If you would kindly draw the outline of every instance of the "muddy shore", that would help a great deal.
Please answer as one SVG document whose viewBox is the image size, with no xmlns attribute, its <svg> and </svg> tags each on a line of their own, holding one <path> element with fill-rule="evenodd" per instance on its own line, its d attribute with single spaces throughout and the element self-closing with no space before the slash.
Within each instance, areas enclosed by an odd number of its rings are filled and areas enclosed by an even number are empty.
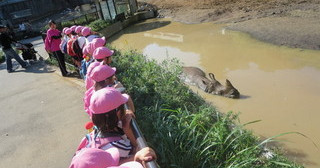
<svg viewBox="0 0 320 168">
<path fill-rule="evenodd" d="M 235 1 L 231 0 L 224 1 L 220 0 L 189 1 L 187 0 L 139 0 L 140 5 L 151 6 L 158 10 L 158 17 L 167 17 L 171 18 L 175 21 L 192 24 L 197 23 L 210 22 L 219 24 L 220 23 L 226 24 L 228 29 L 244 32 L 249 34 L 256 39 L 277 45 L 282 45 L 295 48 L 320 50 L 320 1 L 314 0 L 267 0 L 252 1 L 244 0 Z"/>
</svg>

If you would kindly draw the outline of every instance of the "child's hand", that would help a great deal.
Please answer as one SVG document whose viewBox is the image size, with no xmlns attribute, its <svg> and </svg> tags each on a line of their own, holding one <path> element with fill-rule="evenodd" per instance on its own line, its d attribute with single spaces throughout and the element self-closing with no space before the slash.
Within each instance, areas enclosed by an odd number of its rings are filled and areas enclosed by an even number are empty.
<svg viewBox="0 0 320 168">
<path fill-rule="evenodd" d="M 114 88 L 118 88 L 125 87 L 119 82 L 117 82 L 114 86 Z"/>
<path fill-rule="evenodd" d="M 134 161 L 143 162 L 154 160 L 156 159 L 156 155 L 153 149 L 148 147 L 144 147 L 146 148 L 143 148 L 136 153 L 134 157 Z"/>
</svg>

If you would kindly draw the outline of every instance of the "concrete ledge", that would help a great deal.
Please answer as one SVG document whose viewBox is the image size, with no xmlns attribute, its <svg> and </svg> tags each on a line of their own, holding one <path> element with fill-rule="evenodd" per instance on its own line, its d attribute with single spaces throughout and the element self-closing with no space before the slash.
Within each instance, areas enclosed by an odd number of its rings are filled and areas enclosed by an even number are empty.
<svg viewBox="0 0 320 168">
<path fill-rule="evenodd" d="M 128 18 L 122 22 L 120 22 L 120 21 L 113 24 L 104 29 L 100 30 L 99 33 L 100 33 L 107 38 L 108 38 L 129 26 L 138 22 L 142 20 L 145 20 L 150 18 L 154 18 L 155 16 L 154 11 L 146 11 L 142 12 L 136 13 L 134 15 Z"/>
</svg>

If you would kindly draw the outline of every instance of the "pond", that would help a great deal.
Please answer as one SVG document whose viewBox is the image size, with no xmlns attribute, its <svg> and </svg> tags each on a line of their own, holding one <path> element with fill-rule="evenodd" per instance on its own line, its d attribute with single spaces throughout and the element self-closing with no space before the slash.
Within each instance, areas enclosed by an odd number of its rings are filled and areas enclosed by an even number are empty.
<svg viewBox="0 0 320 168">
<path fill-rule="evenodd" d="M 131 26 L 120 33 L 107 40 L 118 49 L 135 49 L 146 55 L 159 61 L 169 58 L 177 58 L 187 66 L 197 66 L 207 73 L 211 72 L 223 85 L 228 78 L 241 94 L 240 99 L 231 99 L 205 93 L 195 87 L 191 87 L 208 101 L 215 105 L 220 111 L 225 113 L 229 111 L 240 112 L 240 123 L 243 124 L 260 119 L 260 122 L 247 125 L 246 128 L 252 130 L 257 135 L 263 138 L 289 132 L 297 132 L 304 135 L 290 134 L 279 137 L 277 145 L 283 147 L 287 156 L 301 164 L 311 168 L 320 167 L 320 149 L 315 146 L 320 146 L 320 126 L 319 122 L 320 114 L 320 51 L 288 48 L 269 44 L 258 41 L 246 34 L 225 29 L 225 25 L 216 25 L 211 23 L 195 24 L 184 24 L 165 19 L 153 19 Z"/>
</svg>

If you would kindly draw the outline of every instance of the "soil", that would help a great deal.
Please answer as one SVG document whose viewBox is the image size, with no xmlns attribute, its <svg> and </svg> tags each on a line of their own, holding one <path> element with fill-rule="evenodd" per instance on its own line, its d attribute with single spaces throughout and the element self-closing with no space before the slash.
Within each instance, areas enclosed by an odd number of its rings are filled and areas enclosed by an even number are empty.
<svg viewBox="0 0 320 168">
<path fill-rule="evenodd" d="M 320 0 L 201 0 L 197 1 L 191 0 L 138 0 L 140 6 L 158 9 L 158 17 L 169 17 L 176 21 L 187 23 L 196 23 L 209 22 L 226 24 L 228 29 L 240 31 L 248 33 L 255 38 L 264 41 L 278 45 L 283 45 L 296 48 L 312 49 L 319 50 L 320 48 Z"/>
</svg>

